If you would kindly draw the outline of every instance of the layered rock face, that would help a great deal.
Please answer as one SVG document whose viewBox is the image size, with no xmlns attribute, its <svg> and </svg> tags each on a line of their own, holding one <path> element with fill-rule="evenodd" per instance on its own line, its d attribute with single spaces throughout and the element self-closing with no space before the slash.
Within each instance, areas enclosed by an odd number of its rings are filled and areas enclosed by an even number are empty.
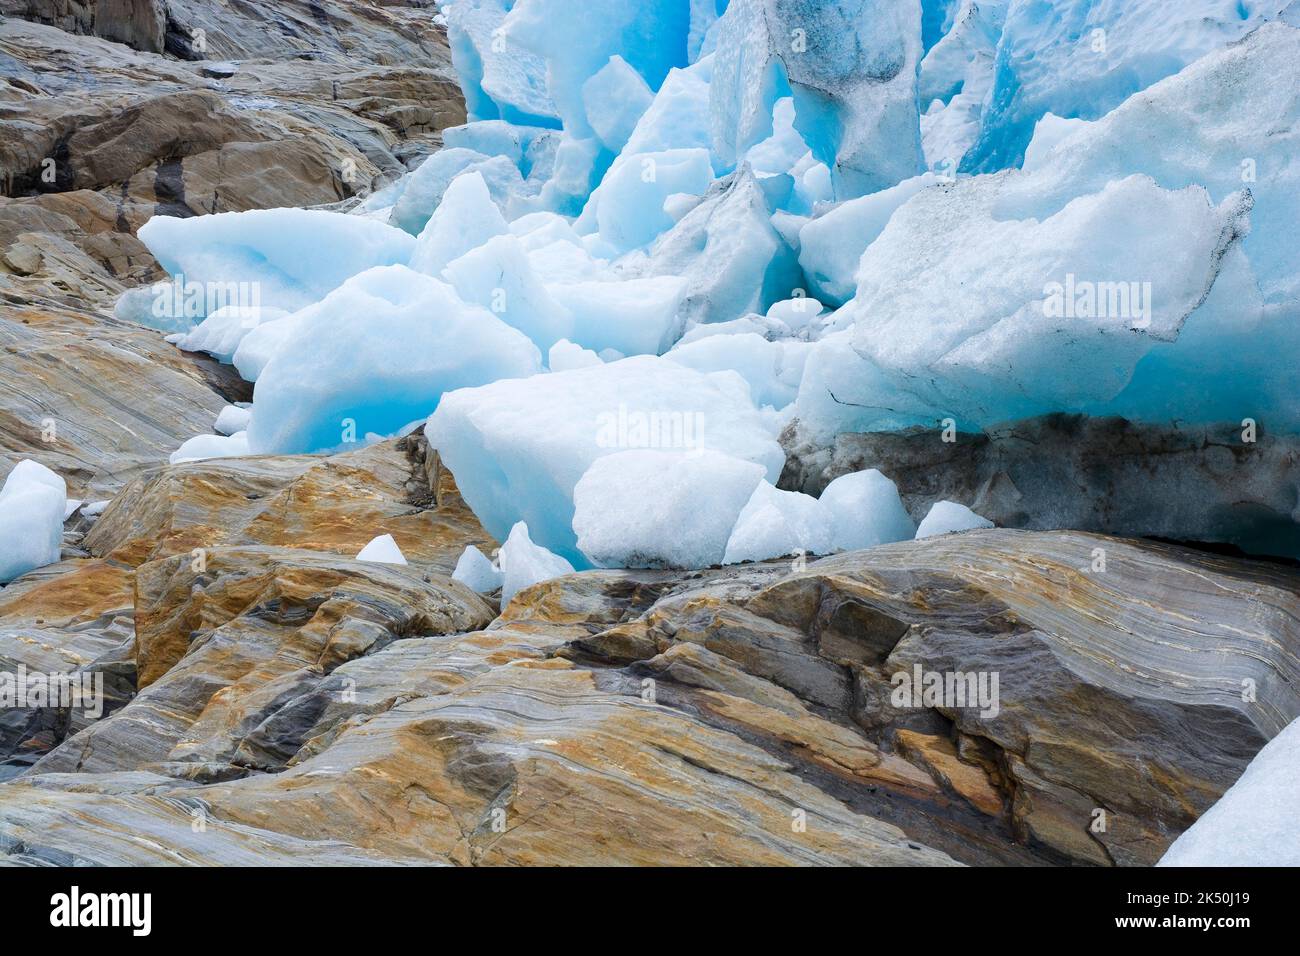
<svg viewBox="0 0 1300 956">
<path fill-rule="evenodd" d="M 754 864 L 1150 864 L 1236 779 L 1253 754 L 1300 711 L 1300 577 L 1287 569 L 1087 534 L 985 531 L 879 547 L 806 564 L 772 562 L 689 573 L 594 571 L 557 579 L 520 592 L 504 611 L 446 576 L 461 546 L 492 546 L 418 436 L 333 458 L 242 459 L 168 467 L 129 486 L 85 537 L 81 556 L 28 576 L 0 594 L 0 651 L 7 666 L 104 674 L 104 714 L 12 712 L 0 728 L 9 781 L 0 787 L 0 843 L 11 862 L 101 863 Z M 380 530 L 392 533 L 411 563 L 392 567 L 349 557 Z"/>
<path fill-rule="evenodd" d="M 1300 574 L 1292 567 L 1089 532 L 1217 540 L 1275 554 L 1294 554 L 1295 448 L 1265 431 L 1249 443 L 1238 432 L 1152 430 L 1118 420 L 1051 416 L 945 442 L 935 431 L 842 435 L 828 448 L 789 438 L 783 486 L 817 494 L 838 475 L 882 465 L 918 516 L 940 499 L 963 501 L 1005 526 L 840 554 L 689 571 L 585 571 L 525 588 L 502 608 L 499 592 L 479 595 L 451 576 L 464 549 L 496 547 L 419 431 L 342 454 L 245 457 L 166 465 L 167 455 L 250 391 L 227 367 L 173 350 L 158 333 L 111 317 L 122 290 L 164 278 L 134 231 L 148 219 L 285 205 L 345 207 L 399 175 L 465 115 L 431 9 L 419 3 L 0 0 L 0 476 L 25 457 L 54 467 L 75 497 L 113 502 L 65 522 L 63 558 L 0 588 L 0 678 L 23 672 L 96 689 L 92 700 L 6 699 L 14 685 L 0 682 L 0 864 L 841 865 L 1144 865 L 1156 862 L 1300 711 Z M 390 535 L 408 564 L 362 562 L 356 555 L 379 535 Z M 848 138 L 832 149 L 841 179 L 875 154 Z M 880 83 L 909 85 L 909 70 L 890 66 Z"/>
<path fill-rule="evenodd" d="M 1070 529 L 1228 545 L 1252 554 L 1300 557 L 1297 468 L 1300 463 L 1300 440 L 1259 427 L 1251 420 L 1211 427 L 1175 427 L 1147 425 L 1116 417 L 1057 414 L 1019 421 L 976 433 L 917 428 L 900 431 L 840 434 L 830 446 L 806 440 L 794 426 L 782 438 L 789 455 L 781 486 L 818 495 L 834 478 L 866 468 L 886 468 L 912 514 L 923 515 L 938 500 L 968 501 L 972 509 L 1001 526 L 1035 530 Z"/>
<path fill-rule="evenodd" d="M 251 398 L 249 389 L 228 366 L 180 355 L 153 332 L 109 317 L 123 291 L 167 278 L 134 232 L 153 215 L 186 216 L 275 206 L 347 203 L 396 178 L 439 142 L 441 130 L 465 118 L 444 40 L 425 7 L 351 4 L 326 15 L 317 4 L 244 3 L 234 7 L 201 2 L 160 4 L 9 2 L 0 5 L 0 267 L 0 475 L 28 456 L 64 474 L 74 497 L 107 498 L 196 433 L 208 431 L 224 403 Z M 167 45 L 172 55 L 177 34 L 204 37 L 205 51 L 188 49 L 192 62 L 158 54 L 162 48 L 136 31 L 147 11 L 167 8 Z"/>
<path fill-rule="evenodd" d="M 169 4 L 168 48 L 184 35 L 188 60 L 158 55 L 155 41 L 131 42 L 137 21 L 158 4 L 43 4 L 4 12 L 33 19 L 0 19 L 0 117 L 6 133 L 0 141 L 0 198 L 0 233 L 0 295 L 110 308 L 123 288 L 160 278 L 156 265 L 132 233 L 153 215 L 190 215 L 287 205 L 308 206 L 345 201 L 393 180 L 438 143 L 440 130 L 465 119 L 445 43 L 426 9 L 351 4 L 334 14 L 311 15 L 317 4 L 240 4 L 237 10 L 208 3 Z M 201 50 L 189 48 L 201 36 Z"/>
<path fill-rule="evenodd" d="M 165 49 L 168 23 L 168 4 L 159 0 L 7 0 L 3 13 L 24 17 L 74 33 L 91 35 L 123 43 L 138 49 L 158 53 Z"/>
</svg>

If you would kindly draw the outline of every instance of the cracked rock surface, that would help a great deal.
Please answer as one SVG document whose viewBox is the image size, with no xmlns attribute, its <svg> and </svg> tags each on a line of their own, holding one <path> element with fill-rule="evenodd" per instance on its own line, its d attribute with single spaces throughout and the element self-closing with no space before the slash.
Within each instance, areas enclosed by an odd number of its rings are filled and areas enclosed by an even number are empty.
<svg viewBox="0 0 1300 956">
<path fill-rule="evenodd" d="M 795 568 L 785 561 L 691 572 L 587 571 L 525 589 L 504 610 L 446 577 L 464 543 L 492 544 L 416 436 L 333 459 L 240 459 L 166 467 L 123 493 L 84 542 L 89 551 L 0 591 L 0 654 L 33 667 L 100 668 L 114 677 L 107 713 L 94 721 L 75 714 L 3 727 L 7 782 L 0 784 L 0 845 L 8 862 L 160 863 L 689 864 L 1150 864 L 1230 785 L 1261 746 L 1300 711 L 1300 577 L 1289 569 L 1078 532 L 978 531 L 842 554 Z M 996 699 L 899 699 L 897 675 L 921 672 L 997 674 Z M 353 560 L 366 529 L 334 524 L 344 499 L 396 535 L 412 563 L 397 567 Z M 286 497 L 295 499 L 292 534 L 284 526 Z"/>
</svg>

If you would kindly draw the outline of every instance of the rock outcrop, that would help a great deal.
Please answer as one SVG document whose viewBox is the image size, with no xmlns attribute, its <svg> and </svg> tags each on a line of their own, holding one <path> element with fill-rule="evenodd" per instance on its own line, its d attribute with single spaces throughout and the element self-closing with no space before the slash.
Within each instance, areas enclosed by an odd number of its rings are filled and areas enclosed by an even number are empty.
<svg viewBox="0 0 1300 956">
<path fill-rule="evenodd" d="M 452 482 L 414 437 L 334 458 L 252 459 L 168 467 L 123 492 L 82 543 L 93 555 L 39 571 L 0 594 L 0 655 L 32 666 L 100 669 L 114 678 L 103 716 L 27 717 L 0 730 L 10 754 L 0 792 L 0 846 L 13 862 L 109 863 L 756 864 L 1149 864 L 1230 785 L 1256 751 L 1300 710 L 1300 576 L 1287 569 L 1087 534 L 984 531 L 897 544 L 793 566 L 779 561 L 689 573 L 594 571 L 525 589 L 502 611 L 446 577 L 447 555 L 484 536 L 460 503 Z M 351 558 L 369 530 L 391 530 L 413 563 L 390 567 Z M 901 695 L 902 680 L 966 674 L 966 699 Z"/>
<path fill-rule="evenodd" d="M 32 457 L 64 475 L 75 498 L 108 498 L 195 434 L 207 432 L 225 403 L 250 398 L 249 388 L 229 367 L 179 353 L 153 332 L 110 317 L 122 292 L 166 278 L 134 231 L 155 214 L 182 216 L 287 205 L 308 206 L 349 202 L 394 179 L 439 142 L 442 128 L 463 121 L 464 111 L 445 41 L 428 8 L 348 3 L 328 13 L 315 3 L 65 3 L 52 0 L 10 0 L 0 5 L 0 255 L 0 478 L 21 458 Z M 167 13 L 163 47 L 141 32 L 164 7 Z M 207 47 L 177 54 L 178 34 Z"/>
<path fill-rule="evenodd" d="M 266 30 L 277 22 L 289 29 L 293 14 L 281 4 L 240 4 L 241 16 L 224 7 L 203 13 L 234 30 L 254 13 L 264 40 L 242 49 L 232 41 L 224 47 L 229 55 L 270 57 L 214 67 L 206 61 L 188 62 L 18 19 L 0 19 L 0 272 L 0 290 L 67 303 L 66 281 L 56 262 L 80 252 L 110 281 L 82 300 L 96 308 L 110 308 L 123 287 L 151 280 L 156 266 L 132 233 L 152 215 L 192 215 L 275 206 L 332 204 L 365 194 L 396 178 L 438 143 L 441 129 L 464 121 L 464 112 L 445 46 L 427 11 L 412 11 L 411 28 L 422 52 L 405 61 L 423 65 L 394 67 L 384 50 L 396 12 L 337 21 L 327 55 L 267 44 Z M 214 5 L 187 4 L 193 16 Z"/>
<path fill-rule="evenodd" d="M 1300 573 L 1287 566 L 1086 531 L 1217 541 L 1295 555 L 1296 449 L 1261 429 L 1256 442 L 1219 432 L 1156 432 L 1123 422 L 1055 416 L 945 443 L 935 432 L 841 436 L 833 448 L 802 447 L 792 429 L 783 486 L 817 493 L 839 474 L 882 465 L 917 516 L 937 499 L 961 500 L 1004 526 L 836 555 L 680 572 L 595 570 L 548 580 L 513 595 L 478 594 L 450 576 L 463 549 L 495 546 L 420 433 L 331 456 L 249 457 L 166 464 L 168 454 L 249 391 L 228 367 L 174 350 L 156 333 L 110 316 L 121 292 L 162 277 L 134 230 L 154 214 L 187 216 L 276 205 L 345 206 L 397 176 L 464 116 L 441 31 L 425 3 L 0 0 L 0 477 L 24 457 L 57 469 L 73 497 L 112 502 L 66 521 L 62 559 L 0 588 L 0 696 L 14 692 L 16 673 L 42 675 L 46 692 L 0 706 L 0 864 L 841 865 L 1150 865 L 1235 781 L 1252 757 L 1300 713 Z M 408 564 L 365 562 L 355 556 L 377 535 L 391 535 Z M 50 700 L 53 685 L 95 687 L 93 699 Z"/>
<path fill-rule="evenodd" d="M 168 23 L 168 3 L 163 0 L 7 0 L 0 12 L 52 25 L 69 32 L 91 35 L 126 44 L 136 49 L 158 53 L 165 49 Z"/>
<path fill-rule="evenodd" d="M 85 535 L 82 545 L 90 554 L 135 565 L 200 549 L 260 545 L 355 555 L 376 535 L 391 534 L 407 559 L 450 572 L 464 548 L 471 545 L 490 552 L 496 545 L 464 503 L 450 478 L 419 433 L 336 456 L 256 457 L 200 461 L 162 468 L 137 478 L 116 497 Z"/>
<path fill-rule="evenodd" d="M 1038 530 L 1074 529 L 1112 534 L 1231 545 L 1248 553 L 1300 558 L 1300 441 L 1270 431 L 1266 422 L 1247 421 L 1212 427 L 1167 428 L 1111 418 L 1058 414 L 1020 421 L 979 433 L 945 432 L 940 428 L 839 435 L 830 448 L 801 440 L 797 426 L 782 436 L 789 456 L 780 486 L 816 495 L 837 476 L 879 466 L 895 481 L 908 509 L 920 519 L 937 500 L 959 501 L 1000 526 Z"/>
<path fill-rule="evenodd" d="M 215 371 L 211 363 L 197 364 L 164 342 L 157 332 L 107 317 L 69 309 L 3 306 L 0 318 L 0 474 L 24 458 L 36 459 L 65 477 L 73 497 L 91 500 L 107 498 L 145 469 L 153 468 L 190 435 L 208 430 L 226 400 L 214 390 L 205 369 Z"/>
</svg>

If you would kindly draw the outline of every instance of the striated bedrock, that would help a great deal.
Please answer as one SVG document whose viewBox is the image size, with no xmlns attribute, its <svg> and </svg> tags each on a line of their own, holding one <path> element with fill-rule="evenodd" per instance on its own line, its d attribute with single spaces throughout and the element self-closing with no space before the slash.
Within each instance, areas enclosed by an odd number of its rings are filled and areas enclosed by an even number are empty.
<svg viewBox="0 0 1300 956">
<path fill-rule="evenodd" d="M 63 475 L 74 497 L 95 500 L 108 497 L 145 470 L 156 467 L 186 437 L 208 428 L 227 401 L 213 388 L 227 378 L 213 361 L 196 362 L 166 344 L 156 332 L 117 319 L 75 309 L 8 306 L 0 294 L 0 474 L 7 474 L 18 461 L 32 457 Z"/>
<path fill-rule="evenodd" d="M 1117 417 L 1052 414 L 973 432 L 951 431 L 946 441 L 942 426 L 839 435 L 829 444 L 809 440 L 796 423 L 781 436 L 788 456 L 780 487 L 818 494 L 838 476 L 875 466 L 887 471 L 912 515 L 922 517 L 937 500 L 962 501 L 1000 526 L 1036 530 L 1073 529 L 1119 535 L 1232 545 L 1248 553 L 1300 558 L 1300 438 L 1270 429 L 1267 418 L 1207 426 L 1141 424 Z"/>
<path fill-rule="evenodd" d="M 299 55 L 286 43 L 261 52 L 259 58 L 213 65 L 142 52 L 98 38 L 74 36 L 46 26 L 7 18 L 0 22 L 0 80 L 0 120 L 6 133 L 0 155 L 6 195 L 27 196 L 83 189 L 110 189 L 122 215 L 137 226 L 157 211 L 183 215 L 263 207 L 271 185 L 256 182 L 258 173 L 278 185 L 280 202 L 304 205 L 336 201 L 402 174 L 407 140 L 422 140 L 424 151 L 437 144 L 440 130 L 463 120 L 463 107 L 450 70 L 445 41 L 431 33 L 429 54 L 409 61 L 428 65 L 404 66 L 370 58 L 364 49 L 330 59 L 310 54 Z"/>
<path fill-rule="evenodd" d="M 101 719 L 71 726 L 63 738 L 40 726 L 0 790 L 0 843 L 10 862 L 162 863 L 373 862 L 448 864 L 746 864 L 1151 863 L 1236 779 L 1252 756 L 1300 710 L 1300 576 L 1288 569 L 1096 535 L 989 530 L 884 546 L 797 566 L 783 561 L 690 572 L 590 571 L 525 589 L 501 613 L 427 561 L 399 567 L 358 562 L 334 552 L 250 542 L 243 531 L 205 551 L 199 568 L 182 540 L 136 566 L 105 555 L 19 582 L 30 598 L 0 605 L 0 628 L 47 627 L 87 626 L 57 609 L 83 601 L 87 575 L 131 579 L 135 629 L 116 658 L 137 692 Z M 924 696 L 925 674 L 972 676 L 968 698 Z M 110 589 L 82 615 L 105 628 L 122 596 Z M 131 494 L 114 507 L 147 510 L 146 496 Z M 898 675 L 922 678 L 913 696 Z"/>
<path fill-rule="evenodd" d="M 99 518 L 74 517 L 64 535 L 64 561 L 29 573 L 0 591 L 0 672 L 15 673 L 19 666 L 36 673 L 105 674 L 105 713 L 114 712 L 140 688 L 170 668 L 173 657 L 157 652 L 137 669 L 137 632 L 143 635 L 152 606 L 149 587 L 159 586 L 158 568 L 175 556 L 185 568 L 203 568 L 219 548 L 256 547 L 274 555 L 285 549 L 300 566 L 314 555 L 327 564 L 351 560 L 377 533 L 393 534 L 415 569 L 445 577 L 467 544 L 490 552 L 495 545 L 460 498 L 453 481 L 418 435 L 331 457 L 220 460 L 157 468 L 131 482 Z M 0 712 L 0 761 L 10 758 L 21 768 L 88 724 L 76 709 L 21 707 Z M 163 627 L 159 641 L 187 641 L 190 631 Z M 166 606 L 159 613 L 164 621 L 179 621 Z M 301 587 L 325 587 L 318 578 Z M 229 568 L 214 556 L 213 568 Z M 14 773 L 0 767 L 0 777 Z"/>
<path fill-rule="evenodd" d="M 153 215 L 190 216 L 235 210 L 348 203 L 398 178 L 439 143 L 442 129 L 464 121 L 464 106 L 451 69 L 445 37 L 428 10 L 350 3 L 328 15 L 317 4 L 248 2 L 234 7 L 205 0 L 169 3 L 165 54 L 153 42 L 133 43 L 131 36 L 95 28 L 108 10 L 128 34 L 151 4 L 75 4 L 0 0 L 0 44 L 0 296 L 18 302 L 110 310 L 122 290 L 161 279 L 159 267 L 133 233 Z M 190 46 L 201 30 L 205 51 Z"/>
<path fill-rule="evenodd" d="M 199 461 L 157 468 L 127 485 L 87 532 L 81 546 L 90 554 L 135 565 L 197 549 L 251 545 L 278 546 L 354 556 L 377 535 L 391 534 L 408 560 L 428 564 L 450 574 L 462 550 L 471 544 L 489 552 L 496 545 L 461 499 L 449 472 L 442 468 L 421 435 L 417 434 L 337 455 L 269 456 Z"/>
</svg>

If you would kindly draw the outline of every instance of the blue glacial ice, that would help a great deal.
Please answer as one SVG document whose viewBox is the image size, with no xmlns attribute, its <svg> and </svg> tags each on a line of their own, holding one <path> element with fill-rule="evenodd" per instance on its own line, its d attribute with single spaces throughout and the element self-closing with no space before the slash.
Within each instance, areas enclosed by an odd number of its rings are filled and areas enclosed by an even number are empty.
<svg viewBox="0 0 1300 956">
<path fill-rule="evenodd" d="M 542 357 L 533 342 L 482 307 L 464 303 L 446 283 L 399 265 L 369 270 L 353 278 L 299 316 L 290 338 L 276 351 L 257 379 L 247 444 L 254 454 L 288 454 L 324 450 L 345 450 L 372 434 L 387 436 L 428 414 L 445 392 L 540 371 Z"/>
<path fill-rule="evenodd" d="M 519 582 L 567 565 L 687 565 L 866 547 L 972 524 L 959 504 L 908 515 L 884 463 L 832 483 L 817 500 L 780 489 L 783 435 L 829 448 L 840 433 L 952 424 L 971 430 L 1049 412 L 1109 413 L 1152 424 L 1235 422 L 1254 415 L 1278 432 L 1300 432 L 1293 357 L 1300 348 L 1300 253 L 1292 235 L 1300 216 L 1300 101 L 1289 78 L 1300 60 L 1300 17 L 1286 0 L 1198 0 L 1174 6 L 1154 0 L 610 0 L 596 8 L 563 0 L 460 0 L 441 4 L 470 115 L 425 162 L 348 213 L 289 209 L 151 222 L 139 233 L 169 273 L 200 284 L 250 283 L 260 300 L 153 323 L 235 366 L 256 388 L 246 427 L 190 439 L 176 456 L 337 451 L 427 422 L 427 434 L 490 534 L 514 537 Z M 149 318 L 146 292 L 121 300 L 122 315 Z M 693 510 L 694 532 L 665 535 Z"/>
<path fill-rule="evenodd" d="M 519 519 L 526 522 L 533 540 L 580 566 L 592 566 L 579 547 L 573 525 L 575 486 L 597 459 L 627 450 L 713 450 L 760 466 L 768 480 L 777 480 L 785 459 L 776 438 L 750 399 L 748 386 L 736 372 L 702 373 L 648 355 L 596 366 L 505 381 L 446 394 L 426 426 L 426 434 L 458 481 L 466 500 L 489 532 L 500 540 Z"/>
<path fill-rule="evenodd" d="M 985 100 L 978 139 L 961 161 L 962 169 L 985 172 L 1020 164 L 1037 120 L 1048 112 L 1067 118 L 1097 119 L 1133 95 L 1244 35 L 1283 12 L 1292 0 L 1180 0 L 1176 3 L 1124 0 L 1009 0 L 994 56 L 992 83 Z"/>
</svg>

